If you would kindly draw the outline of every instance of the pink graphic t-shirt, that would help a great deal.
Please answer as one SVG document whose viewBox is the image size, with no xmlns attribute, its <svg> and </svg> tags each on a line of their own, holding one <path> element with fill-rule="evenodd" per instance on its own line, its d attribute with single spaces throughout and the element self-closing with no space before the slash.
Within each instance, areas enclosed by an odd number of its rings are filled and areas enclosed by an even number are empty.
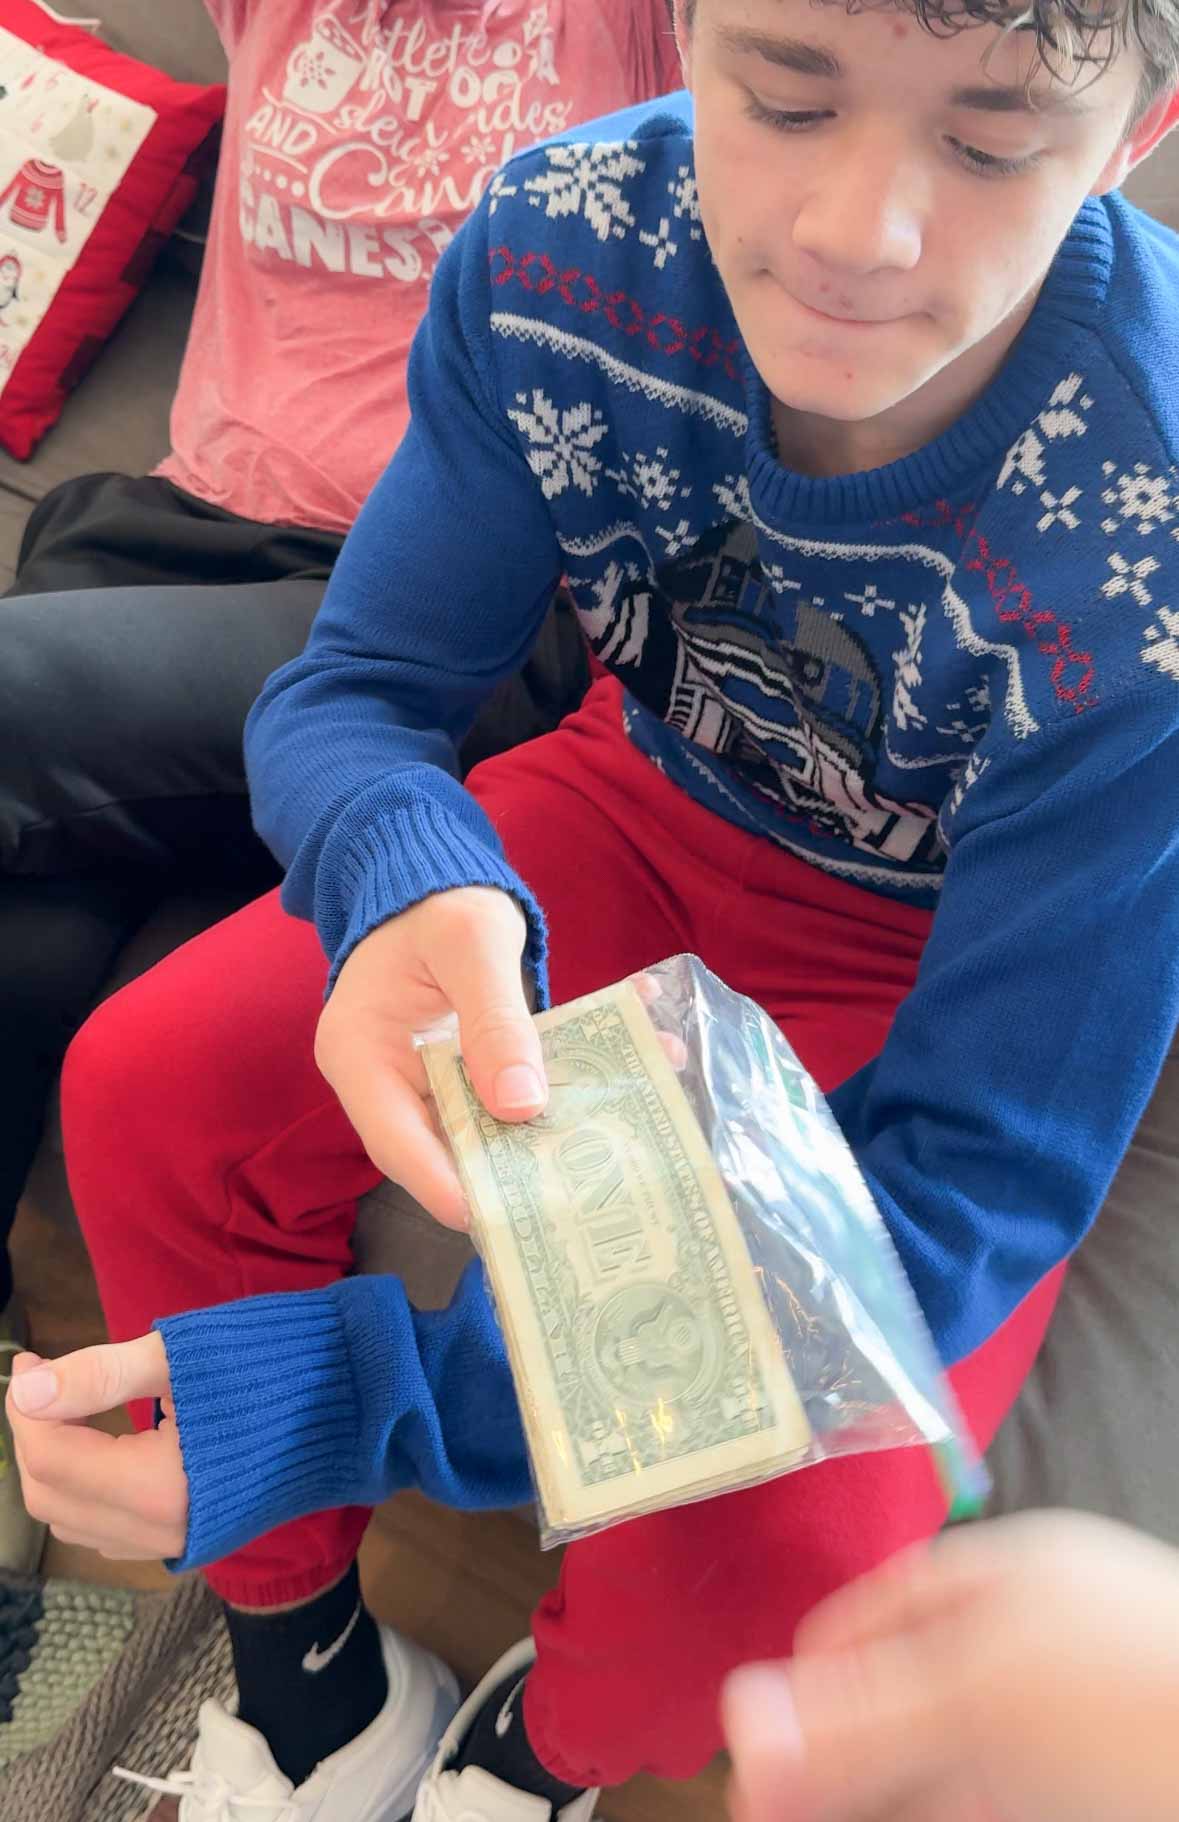
<svg viewBox="0 0 1179 1822">
<path fill-rule="evenodd" d="M 217 193 L 193 326 L 172 416 L 173 453 L 160 472 L 189 492 L 251 519 L 345 532 L 405 429 L 407 357 L 437 261 L 503 161 L 515 151 L 574 124 L 673 88 L 680 79 L 664 0 L 207 0 L 230 62 L 229 96 Z"/>
</svg>

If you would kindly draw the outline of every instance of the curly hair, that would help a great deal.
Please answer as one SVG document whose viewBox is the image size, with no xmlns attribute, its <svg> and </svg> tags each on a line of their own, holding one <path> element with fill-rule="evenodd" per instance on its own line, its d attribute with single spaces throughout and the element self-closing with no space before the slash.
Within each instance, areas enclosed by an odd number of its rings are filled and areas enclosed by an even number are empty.
<svg viewBox="0 0 1179 1822">
<path fill-rule="evenodd" d="M 1072 81 L 1079 70 L 1089 68 L 1091 80 L 1103 72 L 1124 47 L 1135 48 L 1143 61 L 1143 78 L 1135 104 L 1134 115 L 1141 113 L 1156 96 L 1179 83 L 1179 0 L 1030 0 L 1026 5 L 1017 0 L 815 0 L 816 5 L 843 3 L 850 15 L 889 6 L 910 13 L 931 35 L 948 37 L 973 27 L 990 24 L 1034 34 L 1037 55 L 1029 72 L 1029 82 L 1042 67 L 1055 78 Z M 697 10 L 697 0 L 683 0 L 684 15 L 690 25 Z"/>
</svg>

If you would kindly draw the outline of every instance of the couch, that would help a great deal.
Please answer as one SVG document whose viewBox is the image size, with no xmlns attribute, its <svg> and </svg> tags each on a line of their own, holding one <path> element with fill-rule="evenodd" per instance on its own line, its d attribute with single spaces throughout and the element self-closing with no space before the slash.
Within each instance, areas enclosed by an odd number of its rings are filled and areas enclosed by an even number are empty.
<svg viewBox="0 0 1179 1822">
<path fill-rule="evenodd" d="M 1071 1504 L 1128 1518 L 1179 1544 L 1179 1197 L 1179 1048 L 1175 1049 L 1104 1216 L 1075 1263 L 1048 1343 L 991 1456 L 998 1510 L 1040 1503 Z M 184 227 L 159 262 L 151 281 L 31 462 L 21 465 L 0 452 L 0 588 L 8 587 L 15 570 L 22 527 L 30 507 L 53 485 L 71 475 L 103 468 L 147 471 L 167 450 L 169 406 L 184 345 L 199 262 L 199 216 Z M 466 1241 L 433 1225 L 392 1186 L 375 1191 L 363 1207 L 356 1245 L 360 1269 L 399 1269 L 422 1304 L 443 1302 L 467 1256 Z M 76 15 L 100 13 L 110 42 L 188 80 L 220 80 L 225 72 L 220 48 L 199 0 L 174 0 L 155 8 L 139 0 L 57 0 L 59 9 Z M 171 898 L 130 946 L 110 986 L 115 987 L 238 902 L 213 890 Z M 1132 178 L 1128 188 L 1136 201 L 1179 229 L 1179 138 L 1178 134 Z M 56 1204 L 69 1208 L 58 1137 L 51 1123 L 37 1182 Z"/>
</svg>

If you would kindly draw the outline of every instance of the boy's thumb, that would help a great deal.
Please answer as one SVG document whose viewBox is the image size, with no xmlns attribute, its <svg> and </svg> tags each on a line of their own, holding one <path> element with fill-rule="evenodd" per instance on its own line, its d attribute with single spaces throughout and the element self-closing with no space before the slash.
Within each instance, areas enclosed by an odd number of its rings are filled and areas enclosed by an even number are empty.
<svg viewBox="0 0 1179 1822">
<path fill-rule="evenodd" d="M 93 1346 L 48 1362 L 28 1353 L 14 1359 L 10 1397 L 22 1415 L 56 1421 L 78 1420 L 113 1410 L 135 1398 L 160 1398 L 171 1390 L 163 1336 L 155 1332 L 129 1343 Z"/>
</svg>

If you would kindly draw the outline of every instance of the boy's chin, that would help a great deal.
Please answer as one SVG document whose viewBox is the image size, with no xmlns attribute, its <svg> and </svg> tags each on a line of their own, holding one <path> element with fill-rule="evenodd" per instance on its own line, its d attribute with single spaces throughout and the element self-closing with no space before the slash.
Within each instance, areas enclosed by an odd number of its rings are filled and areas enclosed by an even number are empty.
<svg viewBox="0 0 1179 1822">
<path fill-rule="evenodd" d="M 938 372 L 938 364 L 898 359 L 896 350 L 866 350 L 859 358 L 843 356 L 818 360 L 813 353 L 777 348 L 773 361 L 759 371 L 780 412 L 791 412 L 819 424 L 822 420 L 847 430 L 856 425 L 878 425 L 893 412 L 901 412 L 909 435 L 921 417 L 917 396 Z"/>
<path fill-rule="evenodd" d="M 895 374 L 884 384 L 880 375 L 867 372 L 860 376 L 840 365 L 828 375 L 815 375 L 802 384 L 797 371 L 782 373 L 779 385 L 767 380 L 770 392 L 784 411 L 845 426 L 868 423 L 879 419 L 909 398 L 917 387 L 898 384 Z"/>
</svg>

